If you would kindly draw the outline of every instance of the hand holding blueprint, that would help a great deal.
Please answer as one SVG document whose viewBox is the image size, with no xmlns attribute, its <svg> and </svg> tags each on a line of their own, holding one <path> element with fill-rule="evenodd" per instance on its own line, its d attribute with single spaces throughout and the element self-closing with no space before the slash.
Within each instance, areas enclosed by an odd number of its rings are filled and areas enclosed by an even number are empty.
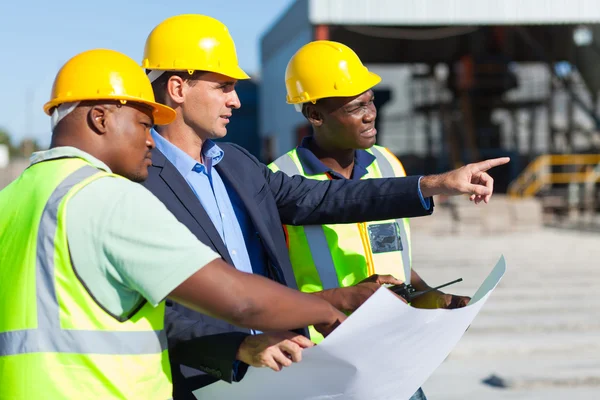
<svg viewBox="0 0 600 400">
<path fill-rule="evenodd" d="M 425 310 L 413 308 L 405 304 L 385 288 L 380 289 L 327 338 L 317 346 L 304 351 L 302 361 L 277 373 L 269 369 L 250 368 L 242 382 L 231 384 L 218 382 L 195 392 L 196 397 L 201 400 L 229 399 L 286 400 L 304 399 L 315 400 L 335 399 L 370 400 L 396 400 L 407 399 L 422 385 L 449 354 L 469 326 L 505 273 L 506 265 L 503 256 L 474 295 L 467 307 L 451 310 Z"/>
</svg>

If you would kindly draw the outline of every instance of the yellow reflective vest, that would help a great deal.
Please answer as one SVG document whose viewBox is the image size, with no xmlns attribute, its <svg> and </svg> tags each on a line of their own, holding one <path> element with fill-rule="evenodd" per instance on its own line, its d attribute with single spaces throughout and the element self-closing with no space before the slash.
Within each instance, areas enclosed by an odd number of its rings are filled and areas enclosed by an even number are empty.
<svg viewBox="0 0 600 400">
<path fill-rule="evenodd" d="M 31 166 L 16 180 L 0 192 L 0 363 L 0 400 L 17 399 L 158 399 L 172 398 L 171 376 L 164 329 L 164 302 L 156 309 L 146 302 L 126 320 L 119 320 L 112 316 L 97 303 L 79 278 L 70 257 L 66 226 L 69 199 L 86 185 L 101 177 L 122 178 L 97 169 L 78 157 L 40 162 Z"/>
<path fill-rule="evenodd" d="M 409 219 L 364 222 L 355 224 L 334 224 L 314 226 L 297 226 L 285 225 L 291 261 L 298 287 L 302 292 L 314 292 L 334 288 L 351 286 L 374 274 L 389 274 L 405 282 L 410 282 L 411 259 Z M 406 175 L 403 167 L 399 160 L 384 147 L 374 146 L 366 151 L 375 156 L 375 161 L 367 167 L 367 173 L 361 179 L 392 177 L 402 177 Z M 326 173 L 307 175 L 295 149 L 273 161 L 269 166 L 274 171 L 281 171 L 290 176 L 301 175 L 311 179 L 324 180 L 330 179 Z M 311 328 L 311 340 L 318 342 L 323 337 Z"/>
</svg>

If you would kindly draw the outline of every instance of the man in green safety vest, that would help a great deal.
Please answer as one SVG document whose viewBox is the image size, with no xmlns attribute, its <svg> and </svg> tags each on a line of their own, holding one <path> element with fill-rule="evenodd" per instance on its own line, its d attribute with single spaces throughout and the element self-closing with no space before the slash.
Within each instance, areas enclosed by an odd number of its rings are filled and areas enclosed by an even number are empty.
<svg viewBox="0 0 600 400">
<path fill-rule="evenodd" d="M 150 132 L 153 124 L 168 124 L 175 118 L 175 110 L 155 102 L 150 81 L 136 62 L 121 53 L 109 50 L 91 50 L 75 56 L 65 64 L 56 77 L 50 99 L 43 109 L 52 117 L 52 140 L 50 150 L 34 153 L 30 167 L 0 193 L 0 400 L 19 399 L 151 399 L 164 400 L 172 397 L 172 384 L 164 325 L 165 297 L 236 325 L 261 330 L 289 330 L 315 323 L 321 324 L 326 334 L 346 317 L 323 299 L 290 289 L 259 276 L 239 272 L 224 262 L 218 254 L 202 243 L 147 190 L 137 183 L 147 178 L 154 145 Z"/>
<path fill-rule="evenodd" d="M 366 68 L 352 49 L 340 43 L 328 41 L 314 41 L 302 47 L 289 61 L 286 71 L 287 102 L 294 105 L 303 114 L 313 127 L 313 135 L 304 138 L 300 145 L 277 159 L 269 166 L 274 172 L 279 170 L 291 176 L 298 175 L 317 180 L 348 179 L 353 180 L 407 176 L 401 162 L 386 148 L 375 145 L 376 137 L 375 121 L 377 113 L 372 89 L 382 79 Z M 430 288 L 411 267 L 410 229 L 408 218 L 350 224 L 337 224 L 302 226 L 285 225 L 291 261 L 298 288 L 306 293 L 354 285 L 359 282 L 378 275 L 390 275 L 414 286 L 418 292 Z M 465 306 L 470 298 L 448 294 L 435 290 L 415 299 L 410 305 L 421 308 L 453 308 Z M 311 327 L 311 339 L 318 343 L 323 337 Z M 420 389 L 411 399 L 425 399 L 424 392 Z"/>
</svg>

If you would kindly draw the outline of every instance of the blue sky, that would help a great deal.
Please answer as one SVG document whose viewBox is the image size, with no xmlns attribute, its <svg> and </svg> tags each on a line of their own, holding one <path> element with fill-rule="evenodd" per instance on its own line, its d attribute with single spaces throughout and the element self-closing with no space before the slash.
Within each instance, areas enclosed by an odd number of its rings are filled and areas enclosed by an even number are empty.
<svg viewBox="0 0 600 400">
<path fill-rule="evenodd" d="M 227 25 L 236 44 L 240 65 L 250 74 L 259 72 L 259 38 L 289 6 L 293 0 L 237 0 L 187 1 L 129 0 L 102 0 L 95 2 L 83 0 L 59 0 L 55 3 L 45 0 L 5 1 L 0 14 L 0 83 L 3 92 L 0 98 L 0 127 L 9 131 L 15 143 L 25 136 L 32 136 L 45 146 L 49 143 L 49 118 L 42 112 L 42 106 L 48 99 L 55 74 L 66 61 L 77 53 L 94 48 L 108 48 L 123 52 L 137 61 L 141 61 L 145 39 L 153 27 L 169 16 L 187 13 L 205 14 L 218 19 Z"/>
</svg>

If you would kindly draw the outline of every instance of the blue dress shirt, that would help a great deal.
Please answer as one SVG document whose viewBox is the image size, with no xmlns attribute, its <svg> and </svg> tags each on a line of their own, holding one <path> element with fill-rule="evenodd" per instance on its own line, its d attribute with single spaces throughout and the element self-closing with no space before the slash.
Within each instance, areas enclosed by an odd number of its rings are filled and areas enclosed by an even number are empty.
<svg viewBox="0 0 600 400">
<path fill-rule="evenodd" d="M 200 163 L 164 138 L 153 129 L 151 133 L 157 147 L 174 166 L 185 179 L 207 213 L 225 245 L 236 269 L 247 273 L 266 274 L 266 260 L 262 246 L 253 224 L 242 202 L 237 193 L 226 185 L 214 167 L 223 159 L 224 153 L 214 141 L 206 140 L 202 148 L 202 155 L 203 163 Z"/>
</svg>

